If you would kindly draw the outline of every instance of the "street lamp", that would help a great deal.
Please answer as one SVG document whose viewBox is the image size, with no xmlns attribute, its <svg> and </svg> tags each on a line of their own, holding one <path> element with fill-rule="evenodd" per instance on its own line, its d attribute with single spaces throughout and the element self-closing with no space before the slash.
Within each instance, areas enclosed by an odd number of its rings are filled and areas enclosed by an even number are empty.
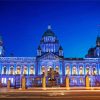
<svg viewBox="0 0 100 100">
<path fill-rule="evenodd" d="M 16 70 L 15 72 L 15 90 L 16 88 Z"/>
</svg>

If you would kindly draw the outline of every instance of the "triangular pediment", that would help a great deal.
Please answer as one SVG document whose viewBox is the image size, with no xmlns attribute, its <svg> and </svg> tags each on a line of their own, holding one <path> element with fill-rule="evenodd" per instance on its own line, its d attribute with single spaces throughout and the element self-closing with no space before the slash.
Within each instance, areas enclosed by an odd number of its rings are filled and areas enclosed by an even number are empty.
<svg viewBox="0 0 100 100">
<path fill-rule="evenodd" d="M 61 58 L 57 55 L 53 53 L 47 53 L 45 54 L 38 58 L 38 59 L 47 60 L 59 60 L 63 58 Z"/>
</svg>

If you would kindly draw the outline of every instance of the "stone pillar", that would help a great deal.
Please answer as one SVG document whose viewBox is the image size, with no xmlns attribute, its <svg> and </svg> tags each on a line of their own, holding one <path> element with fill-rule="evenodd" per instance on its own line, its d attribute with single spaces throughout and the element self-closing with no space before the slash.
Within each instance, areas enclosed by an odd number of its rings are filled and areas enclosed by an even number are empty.
<svg viewBox="0 0 100 100">
<path fill-rule="evenodd" d="M 22 78 L 22 90 L 25 90 L 26 88 L 26 79 L 24 75 Z"/>
<path fill-rule="evenodd" d="M 44 74 L 42 81 L 42 84 L 43 90 L 46 90 L 46 78 Z"/>
<path fill-rule="evenodd" d="M 66 76 L 66 89 L 69 89 L 70 88 L 69 83 L 69 78 L 70 77 Z"/>
<path fill-rule="evenodd" d="M 89 78 L 87 75 L 85 79 L 86 83 L 86 89 L 90 89 L 90 85 Z"/>
<path fill-rule="evenodd" d="M 10 89 L 11 81 L 9 79 L 7 82 L 7 89 Z"/>
</svg>

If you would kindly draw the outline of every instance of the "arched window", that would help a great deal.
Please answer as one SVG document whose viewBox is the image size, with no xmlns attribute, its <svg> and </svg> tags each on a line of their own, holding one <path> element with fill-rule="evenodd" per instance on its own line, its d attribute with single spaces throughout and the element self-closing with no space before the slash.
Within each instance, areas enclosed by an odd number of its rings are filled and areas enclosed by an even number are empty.
<svg viewBox="0 0 100 100">
<path fill-rule="evenodd" d="M 14 79 L 13 78 L 9 78 L 9 79 L 11 82 L 12 85 L 14 81 Z"/>
<path fill-rule="evenodd" d="M 89 66 L 86 66 L 86 75 L 89 75 L 90 74 L 90 70 Z"/>
<path fill-rule="evenodd" d="M 80 84 L 83 84 L 84 82 L 83 78 L 80 78 Z"/>
<path fill-rule="evenodd" d="M 17 66 L 17 69 L 16 74 L 21 74 L 21 70 L 20 66 Z"/>
<path fill-rule="evenodd" d="M 35 74 L 34 72 L 34 68 L 33 64 L 30 68 L 30 74 Z"/>
<path fill-rule="evenodd" d="M 92 75 L 96 75 L 97 74 L 96 67 L 94 65 L 92 68 Z"/>
<path fill-rule="evenodd" d="M 45 66 L 42 66 L 41 70 L 41 74 L 45 73 Z"/>
<path fill-rule="evenodd" d="M 83 66 L 80 66 L 79 69 L 79 75 L 83 75 Z"/>
<path fill-rule="evenodd" d="M 72 78 L 72 81 L 75 86 L 77 83 L 77 79 L 76 78 Z"/>
<path fill-rule="evenodd" d="M 2 78 L 1 81 L 1 83 L 6 84 L 7 82 L 6 78 Z"/>
<path fill-rule="evenodd" d="M 12 66 L 10 66 L 10 74 L 14 74 L 14 67 Z"/>
<path fill-rule="evenodd" d="M 66 66 L 66 75 L 70 75 L 70 67 L 68 66 Z"/>
<path fill-rule="evenodd" d="M 23 74 L 27 74 L 27 67 L 28 66 L 24 65 Z"/>
<path fill-rule="evenodd" d="M 53 66 L 49 66 L 48 69 L 49 72 L 50 70 L 52 67 Z"/>
<path fill-rule="evenodd" d="M 7 70 L 6 66 L 3 66 L 2 74 L 7 74 Z"/>
<path fill-rule="evenodd" d="M 56 66 L 56 72 L 60 73 L 59 72 L 59 66 Z"/>
<path fill-rule="evenodd" d="M 77 74 L 77 70 L 76 66 L 73 66 L 72 70 L 72 74 L 75 75 Z"/>
</svg>

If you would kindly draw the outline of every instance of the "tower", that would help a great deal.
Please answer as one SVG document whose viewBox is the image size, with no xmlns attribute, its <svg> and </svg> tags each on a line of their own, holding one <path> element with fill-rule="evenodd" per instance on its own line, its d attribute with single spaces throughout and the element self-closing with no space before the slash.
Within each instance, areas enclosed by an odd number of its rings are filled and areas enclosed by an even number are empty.
<svg viewBox="0 0 100 100">
<path fill-rule="evenodd" d="M 94 55 L 96 57 L 100 57 L 100 36 L 98 34 L 96 41 L 96 45 Z"/>
<path fill-rule="evenodd" d="M 2 36 L 0 34 L 0 57 L 4 56 L 4 50 L 3 45 Z"/>
<path fill-rule="evenodd" d="M 89 58 L 100 58 L 100 36 L 98 34 L 96 41 L 96 46 L 92 48 L 91 47 L 88 51 L 88 54 L 86 56 L 87 58 L 91 57 Z"/>
</svg>

